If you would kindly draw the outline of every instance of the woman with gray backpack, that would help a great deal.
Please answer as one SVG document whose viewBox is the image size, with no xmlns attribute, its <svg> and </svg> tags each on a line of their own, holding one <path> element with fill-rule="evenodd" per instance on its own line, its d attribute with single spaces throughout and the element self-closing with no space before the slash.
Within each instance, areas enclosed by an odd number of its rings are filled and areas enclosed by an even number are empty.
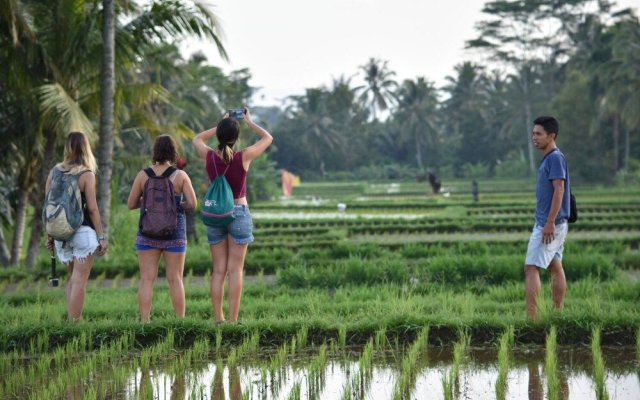
<svg viewBox="0 0 640 400">
<path fill-rule="evenodd" d="M 75 322 L 81 319 L 84 303 L 87 283 L 96 253 L 104 256 L 108 245 L 107 238 L 104 234 L 96 199 L 95 176 L 97 165 L 87 137 L 82 132 L 71 132 L 66 139 L 64 150 L 64 160 L 53 168 L 48 175 L 45 188 L 46 196 L 42 214 L 47 238 L 46 247 L 50 250 L 56 249 L 58 259 L 67 266 L 70 278 L 67 284 L 67 307 L 68 319 Z"/>
<path fill-rule="evenodd" d="M 153 165 L 140 171 L 134 180 L 127 203 L 130 210 L 140 208 L 139 228 L 134 245 L 139 259 L 140 279 L 138 295 L 140 315 L 142 322 L 148 322 L 150 318 L 154 284 L 157 277 L 160 257 L 164 257 L 172 305 L 177 316 L 181 318 L 185 317 L 185 295 L 183 283 L 183 276 L 187 245 L 185 209 L 194 209 L 197 204 L 196 196 L 190 179 L 186 172 L 178 169 L 174 166 L 178 158 L 176 144 L 173 138 L 167 135 L 159 135 L 153 145 L 152 157 Z"/>
<path fill-rule="evenodd" d="M 266 130 L 255 123 L 248 108 L 228 111 L 216 127 L 202 132 L 195 136 L 193 143 L 198 154 L 205 162 L 206 168 L 211 184 L 203 202 L 201 218 L 207 227 L 207 235 L 213 262 L 213 272 L 211 277 L 210 292 L 215 322 L 220 323 L 225 321 L 223 309 L 224 285 L 227 274 L 229 278 L 229 321 L 233 323 L 237 322 L 243 285 L 243 274 L 244 262 L 249 243 L 253 241 L 253 225 L 246 197 L 246 178 L 251 163 L 267 149 L 272 141 L 272 137 Z M 258 136 L 258 140 L 250 146 L 236 152 L 234 148 L 240 132 L 239 120 L 243 120 L 250 129 Z M 215 149 L 208 146 L 206 142 L 214 137 L 218 138 Z M 216 205 L 230 203 L 230 207 L 227 211 L 217 209 Z"/>
</svg>

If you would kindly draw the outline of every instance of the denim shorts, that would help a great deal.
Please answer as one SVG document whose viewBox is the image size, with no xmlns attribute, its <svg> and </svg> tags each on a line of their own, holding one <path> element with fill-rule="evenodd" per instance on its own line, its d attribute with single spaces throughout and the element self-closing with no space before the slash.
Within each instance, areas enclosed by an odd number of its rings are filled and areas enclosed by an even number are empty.
<svg viewBox="0 0 640 400">
<path fill-rule="evenodd" d="M 99 245 L 95 230 L 88 226 L 80 226 L 70 239 L 64 242 L 55 240 L 55 247 L 58 258 L 63 264 L 68 264 L 75 259 L 82 261 L 96 251 Z"/>
<path fill-rule="evenodd" d="M 248 205 L 240 205 L 236 204 L 233 213 L 235 218 L 227 227 L 207 227 L 207 236 L 209 244 L 216 244 L 222 242 L 229 235 L 233 238 L 236 244 L 247 244 L 254 241 L 253 230 L 253 224 Z"/>
<path fill-rule="evenodd" d="M 186 250 L 186 246 L 180 246 L 164 248 L 153 247 L 153 246 L 141 244 L 135 244 L 135 250 L 138 251 L 156 250 L 160 250 L 165 252 L 176 253 L 185 253 L 187 249 Z"/>
<path fill-rule="evenodd" d="M 568 225 L 566 221 L 555 225 L 554 240 L 548 244 L 544 244 L 542 241 L 542 233 L 543 227 L 536 224 L 533 229 L 532 233 L 529 240 L 525 265 L 533 265 L 543 269 L 547 269 L 553 260 L 562 260 L 565 239 L 568 232 Z"/>
</svg>

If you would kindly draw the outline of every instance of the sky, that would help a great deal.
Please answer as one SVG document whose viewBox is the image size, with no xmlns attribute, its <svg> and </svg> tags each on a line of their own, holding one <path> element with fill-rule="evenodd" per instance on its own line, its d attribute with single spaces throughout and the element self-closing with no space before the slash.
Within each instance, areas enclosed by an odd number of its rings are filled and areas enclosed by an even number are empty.
<svg viewBox="0 0 640 400">
<path fill-rule="evenodd" d="M 229 63 L 221 59 L 214 45 L 196 40 L 186 40 L 181 47 L 186 56 L 200 50 L 206 54 L 211 64 L 220 67 L 226 72 L 247 67 L 251 73 L 250 85 L 260 88 L 251 105 L 279 105 L 286 96 L 303 94 L 306 88 L 331 87 L 333 80 L 341 77 L 350 78 L 353 86 L 361 85 L 360 68 L 372 57 L 388 61 L 389 69 L 396 72 L 395 79 L 399 82 L 421 76 L 442 87 L 447 76 L 454 75 L 454 66 L 466 60 L 477 59 L 477 54 L 464 49 L 465 41 L 476 37 L 475 23 L 485 18 L 481 11 L 484 0 L 269 0 L 217 0 L 209 7 L 218 18 L 223 30 L 223 42 L 229 56 Z M 617 0 L 618 7 L 640 8 L 640 0 Z"/>
</svg>

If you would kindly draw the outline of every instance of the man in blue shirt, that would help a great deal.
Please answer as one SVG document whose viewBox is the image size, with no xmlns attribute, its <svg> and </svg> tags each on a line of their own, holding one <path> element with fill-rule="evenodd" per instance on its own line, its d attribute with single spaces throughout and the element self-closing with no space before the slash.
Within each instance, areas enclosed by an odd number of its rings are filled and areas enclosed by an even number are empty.
<svg viewBox="0 0 640 400">
<path fill-rule="evenodd" d="M 524 270 L 527 313 L 531 319 L 536 319 L 538 311 L 537 300 L 541 287 L 539 269 L 547 269 L 551 273 L 553 302 L 556 309 L 562 309 L 566 290 L 566 281 L 561 261 L 564 248 L 564 243 L 568 230 L 567 220 L 570 212 L 570 183 L 569 172 L 566 160 L 556 145 L 559 128 L 558 121 L 552 117 L 544 116 L 538 118 L 533 122 L 532 139 L 534 146 L 543 152 L 543 157 L 538 170 L 536 188 L 536 199 L 535 224 L 529 240 Z"/>
</svg>

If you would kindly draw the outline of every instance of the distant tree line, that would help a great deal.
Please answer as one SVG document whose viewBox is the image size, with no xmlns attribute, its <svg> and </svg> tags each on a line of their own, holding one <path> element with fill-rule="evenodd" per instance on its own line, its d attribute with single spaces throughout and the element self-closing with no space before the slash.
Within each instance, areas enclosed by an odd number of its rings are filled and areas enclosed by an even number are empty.
<svg viewBox="0 0 640 400">
<path fill-rule="evenodd" d="M 537 115 L 555 115 L 561 123 L 559 145 L 566 151 L 576 181 L 610 183 L 618 179 L 638 180 L 640 156 L 640 29 L 637 15 L 628 9 L 613 13 L 611 2 L 590 0 L 539 0 L 535 1 L 494 1 L 486 3 L 483 10 L 486 19 L 477 24 L 477 38 L 467 41 L 467 49 L 482 58 L 483 62 L 464 62 L 458 65 L 442 88 L 423 77 L 397 82 L 386 60 L 371 59 L 359 70 L 359 78 L 366 84 L 356 87 L 346 78 L 335 80 L 331 86 L 308 89 L 304 95 L 290 98 L 273 129 L 277 137 L 273 159 L 280 165 L 309 178 L 390 178 L 424 176 L 428 170 L 459 177 L 531 176 L 535 170 L 538 157 L 530 141 L 531 122 Z"/>
</svg>

